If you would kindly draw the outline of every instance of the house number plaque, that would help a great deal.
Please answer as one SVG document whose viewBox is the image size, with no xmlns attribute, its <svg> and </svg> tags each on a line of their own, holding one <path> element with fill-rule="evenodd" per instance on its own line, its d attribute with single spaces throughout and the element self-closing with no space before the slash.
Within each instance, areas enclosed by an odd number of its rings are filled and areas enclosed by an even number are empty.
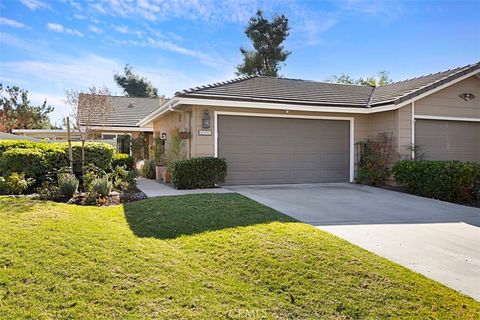
<svg viewBox="0 0 480 320">
<path fill-rule="evenodd" d="M 210 136 L 212 135 L 212 131 L 210 130 L 199 130 L 198 133 L 199 136 Z"/>
</svg>

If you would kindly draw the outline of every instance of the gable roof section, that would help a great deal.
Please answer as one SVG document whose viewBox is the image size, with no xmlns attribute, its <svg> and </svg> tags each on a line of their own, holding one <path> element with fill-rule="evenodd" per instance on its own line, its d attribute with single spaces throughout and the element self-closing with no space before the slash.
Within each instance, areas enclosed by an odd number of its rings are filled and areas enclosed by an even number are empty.
<svg viewBox="0 0 480 320">
<path fill-rule="evenodd" d="M 107 123 L 103 123 L 102 119 L 91 118 L 90 126 L 126 127 L 138 127 L 138 122 L 159 107 L 161 103 L 161 98 L 145 98 L 135 97 L 113 96 L 109 97 L 112 108 L 107 117 Z M 80 125 L 85 125 L 86 117 L 81 116 L 88 110 L 82 110 L 79 111 Z M 82 109 L 82 101 L 87 94 L 81 94 L 79 100 L 79 109 Z"/>
<path fill-rule="evenodd" d="M 375 88 L 369 106 L 373 107 L 392 103 L 397 104 L 429 91 L 474 71 L 480 69 L 480 62 L 478 63 L 469 65 L 462 67 L 415 78 L 406 80 Z"/>
<path fill-rule="evenodd" d="M 252 76 L 239 78 L 233 80 L 190 89 L 175 93 L 177 97 L 189 97 L 245 101 L 290 103 L 310 105 L 357 107 L 365 107 L 372 92 L 373 88 L 368 86 L 338 84 L 336 83 L 319 82 L 295 79 L 280 78 L 260 76 Z"/>
<path fill-rule="evenodd" d="M 480 71 L 480 62 L 469 65 L 416 78 L 406 80 L 375 88 L 368 86 L 331 83 L 292 79 L 257 76 L 243 77 L 232 80 L 189 89 L 176 93 L 174 97 L 245 101 L 311 105 L 316 106 L 350 107 L 367 108 L 381 106 L 388 104 L 398 104 L 475 71 Z"/>
</svg>

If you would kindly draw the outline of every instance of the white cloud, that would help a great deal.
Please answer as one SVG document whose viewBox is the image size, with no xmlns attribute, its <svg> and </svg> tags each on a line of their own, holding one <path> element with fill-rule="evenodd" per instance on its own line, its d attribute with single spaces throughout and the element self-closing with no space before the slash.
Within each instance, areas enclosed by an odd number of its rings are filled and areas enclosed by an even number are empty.
<svg viewBox="0 0 480 320">
<path fill-rule="evenodd" d="M 21 3 L 29 9 L 33 11 L 37 9 L 47 9 L 51 8 L 49 4 L 38 0 L 20 0 Z"/>
<path fill-rule="evenodd" d="M 103 31 L 102 29 L 97 27 L 98 26 L 90 25 L 89 28 L 89 30 L 95 33 L 102 33 Z"/>
<path fill-rule="evenodd" d="M 93 85 L 99 86 L 104 85 L 114 94 L 121 95 L 121 91 L 113 81 L 113 73 L 122 71 L 125 63 L 112 59 L 103 57 L 93 54 L 84 54 L 84 55 L 68 57 L 62 55 L 50 56 L 42 60 L 25 60 L 8 62 L 0 61 L 0 69 L 2 73 L 9 74 L 9 83 L 21 85 L 25 89 L 36 88 L 28 91 L 32 101 L 40 103 L 47 97 L 47 103 L 52 105 L 55 109 L 52 119 L 57 122 L 70 113 L 70 111 L 63 102 L 65 89 L 72 89 L 84 90 Z M 161 69 L 149 66 L 147 67 L 135 67 L 134 72 L 146 77 L 159 89 L 159 94 L 163 94 L 168 97 L 173 95 L 176 91 L 208 83 L 224 80 L 227 74 L 231 74 L 233 70 L 221 70 L 220 74 L 212 75 L 184 73 L 177 70 Z M 0 79 L 4 79 L 1 74 Z M 22 79 L 17 81 L 13 79 Z"/>
<path fill-rule="evenodd" d="M 47 23 L 47 29 L 52 31 L 60 33 L 64 33 L 78 36 L 83 37 L 83 34 L 77 30 L 68 28 L 65 28 L 63 25 L 55 23 Z"/>
<path fill-rule="evenodd" d="M 0 24 L 15 28 L 20 28 L 27 29 L 30 28 L 26 25 L 22 23 L 11 19 L 0 17 Z"/>
<path fill-rule="evenodd" d="M 127 26 L 121 25 L 113 25 L 112 28 L 116 31 L 122 34 L 136 35 L 137 37 L 142 38 L 144 33 L 144 32 L 137 30 L 132 29 Z"/>
<path fill-rule="evenodd" d="M 78 20 L 86 20 L 87 18 L 87 16 L 80 14 L 77 13 L 76 15 L 75 13 L 73 17 Z"/>
<path fill-rule="evenodd" d="M 124 34 L 128 34 L 130 33 L 130 29 L 126 26 L 119 26 L 116 25 L 112 26 L 114 30 L 120 33 Z"/>
</svg>

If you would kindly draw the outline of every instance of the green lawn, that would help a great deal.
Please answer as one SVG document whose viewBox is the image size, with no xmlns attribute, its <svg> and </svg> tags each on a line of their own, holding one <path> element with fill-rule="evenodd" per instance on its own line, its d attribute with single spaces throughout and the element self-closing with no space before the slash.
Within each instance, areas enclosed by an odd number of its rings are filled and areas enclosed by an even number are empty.
<svg viewBox="0 0 480 320">
<path fill-rule="evenodd" d="M 0 196 L 0 318 L 158 318 L 167 319 L 204 318 L 271 318 L 374 319 L 387 318 L 478 319 L 480 312 L 479 303 L 444 286 L 308 225 L 296 222 L 290 218 L 237 194 L 206 194 L 151 199 L 126 205 L 104 208 L 84 207 Z"/>
</svg>

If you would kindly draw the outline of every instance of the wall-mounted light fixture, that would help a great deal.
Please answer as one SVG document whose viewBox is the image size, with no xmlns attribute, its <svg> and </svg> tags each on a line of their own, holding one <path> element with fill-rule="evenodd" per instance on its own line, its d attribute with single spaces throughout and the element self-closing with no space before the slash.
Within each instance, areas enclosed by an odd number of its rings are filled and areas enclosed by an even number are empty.
<svg viewBox="0 0 480 320">
<path fill-rule="evenodd" d="M 202 127 L 203 129 L 207 129 L 210 128 L 210 118 L 209 111 L 207 110 L 205 110 L 202 117 Z"/>
<path fill-rule="evenodd" d="M 162 140 L 166 140 L 167 138 L 167 134 L 165 133 L 161 133 L 160 137 L 161 137 Z"/>
<path fill-rule="evenodd" d="M 459 95 L 459 97 L 466 101 L 469 101 L 474 99 L 475 97 L 475 95 L 471 93 L 463 93 Z"/>
</svg>

